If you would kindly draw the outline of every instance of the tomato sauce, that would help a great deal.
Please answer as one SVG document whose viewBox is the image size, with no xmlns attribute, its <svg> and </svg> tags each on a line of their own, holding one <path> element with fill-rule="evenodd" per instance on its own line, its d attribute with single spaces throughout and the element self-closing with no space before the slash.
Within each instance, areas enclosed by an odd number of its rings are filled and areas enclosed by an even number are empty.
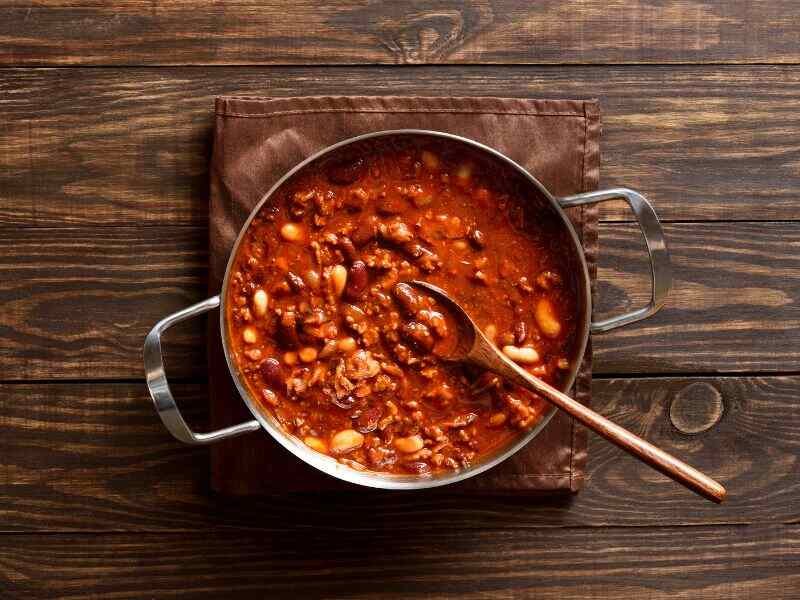
<svg viewBox="0 0 800 600">
<path fill-rule="evenodd" d="M 229 349 L 249 391 L 291 436 L 355 469 L 420 475 L 464 469 L 537 424 L 549 406 L 539 396 L 510 385 L 490 373 L 443 361 L 431 350 L 454 334 L 442 307 L 406 282 L 419 278 L 439 286 L 456 299 L 503 352 L 533 374 L 558 387 L 568 376 L 579 336 L 576 294 L 579 272 L 570 235 L 548 203 L 531 196 L 531 186 L 510 167 L 469 147 L 441 139 L 379 138 L 354 145 L 305 167 L 284 184 L 251 222 L 234 259 L 226 300 Z"/>
</svg>

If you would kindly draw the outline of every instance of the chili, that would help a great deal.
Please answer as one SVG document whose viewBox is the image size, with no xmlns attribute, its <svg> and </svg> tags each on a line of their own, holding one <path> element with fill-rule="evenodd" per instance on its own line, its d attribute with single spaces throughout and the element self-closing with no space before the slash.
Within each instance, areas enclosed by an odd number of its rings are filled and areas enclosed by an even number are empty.
<svg viewBox="0 0 800 600">
<path fill-rule="evenodd" d="M 472 149 L 440 140 L 374 140 L 307 166 L 284 184 L 252 220 L 234 259 L 226 306 L 231 354 L 249 390 L 286 430 L 314 449 L 356 469 L 424 475 L 438 471 L 463 469 L 537 424 L 548 405 L 536 395 L 510 385 L 490 373 L 442 361 L 434 350 L 451 336 L 447 316 L 433 300 L 404 282 L 423 278 L 449 291 L 511 360 L 552 384 L 559 385 L 567 378 L 576 341 L 576 274 L 569 236 L 551 209 L 538 200 L 509 168 Z"/>
</svg>

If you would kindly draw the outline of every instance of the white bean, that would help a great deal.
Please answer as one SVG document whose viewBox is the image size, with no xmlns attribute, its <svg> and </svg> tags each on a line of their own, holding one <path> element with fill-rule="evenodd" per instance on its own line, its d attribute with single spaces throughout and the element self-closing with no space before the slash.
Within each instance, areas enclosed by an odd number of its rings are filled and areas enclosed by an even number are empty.
<svg viewBox="0 0 800 600">
<path fill-rule="evenodd" d="M 331 440 L 330 449 L 331 453 L 337 455 L 346 454 L 356 449 L 361 447 L 364 441 L 364 436 L 356 430 L 348 429 L 336 433 Z"/>
<path fill-rule="evenodd" d="M 489 425 L 493 427 L 497 427 L 505 423 L 507 419 L 507 414 L 500 412 L 491 415 L 489 419 Z"/>
<path fill-rule="evenodd" d="M 313 347 L 305 347 L 298 351 L 298 357 L 302 362 L 307 363 L 313 362 L 317 358 L 318 354 L 317 350 Z"/>
<path fill-rule="evenodd" d="M 268 296 L 266 292 L 262 289 L 257 289 L 253 296 L 253 309 L 256 315 L 260 317 L 265 316 L 268 308 Z"/>
<path fill-rule="evenodd" d="M 254 344 L 257 340 L 257 334 L 256 330 L 252 327 L 245 327 L 242 332 L 242 337 L 245 343 L 250 344 Z"/>
<path fill-rule="evenodd" d="M 418 451 L 423 448 L 424 442 L 421 436 L 417 435 L 406 437 L 399 437 L 394 439 L 394 445 L 397 450 L 403 453 L 410 454 Z"/>
<path fill-rule="evenodd" d="M 342 265 L 335 265 L 331 270 L 330 275 L 335 295 L 339 297 L 342 295 L 346 286 L 348 273 L 346 268 Z"/>
<path fill-rule="evenodd" d="M 328 449 L 327 445 L 324 441 L 319 438 L 311 436 L 306 436 L 303 441 L 306 445 L 316 451 L 324 454 L 328 454 Z"/>
<path fill-rule="evenodd" d="M 529 346 L 521 347 L 511 345 L 507 345 L 502 348 L 503 353 L 509 358 L 515 362 L 523 364 L 532 364 L 538 362 L 540 357 L 537 351 L 533 348 Z"/>
<path fill-rule="evenodd" d="M 554 308 L 551 302 L 547 298 L 543 298 L 538 301 L 535 311 L 535 318 L 539 328 L 545 336 L 553 338 L 558 336 L 561 331 L 561 325 L 556 316 Z"/>
<path fill-rule="evenodd" d="M 293 242 L 300 241 L 303 237 L 303 231 L 302 227 L 294 223 L 287 223 L 282 226 L 280 231 L 281 235 L 285 240 Z"/>
<path fill-rule="evenodd" d="M 346 337 L 338 340 L 338 349 L 343 352 L 348 354 L 356 350 L 357 344 L 354 338 L 350 337 Z"/>
</svg>

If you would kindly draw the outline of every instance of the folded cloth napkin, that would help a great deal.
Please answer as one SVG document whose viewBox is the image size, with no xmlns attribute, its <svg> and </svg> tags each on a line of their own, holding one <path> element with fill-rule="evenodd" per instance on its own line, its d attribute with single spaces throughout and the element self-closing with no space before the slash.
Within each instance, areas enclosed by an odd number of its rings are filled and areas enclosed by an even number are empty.
<svg viewBox="0 0 800 600">
<path fill-rule="evenodd" d="M 278 178 L 307 156 L 335 142 L 370 131 L 410 128 L 444 131 L 475 139 L 505 154 L 523 166 L 557 196 L 597 189 L 599 174 L 600 113 L 597 101 L 446 97 L 311 97 L 275 98 L 223 97 L 217 99 L 211 177 L 210 222 L 210 290 L 219 294 L 229 253 L 240 229 L 253 207 Z M 516 491 L 578 491 L 583 484 L 586 459 L 586 432 L 569 417 L 559 412 L 542 432 L 516 455 L 485 473 L 456 484 L 460 489 L 500 494 Z M 239 495 L 344 489 L 352 486 L 314 470 L 277 444 L 267 433 L 255 433 L 216 444 L 211 451 L 212 488 L 218 492 Z M 209 369 L 212 425 L 216 428 L 252 418 L 233 387 L 221 349 L 217 321 L 212 318 L 209 330 Z M 568 211 L 584 246 L 594 288 L 597 250 L 597 209 L 582 207 Z M 587 405 L 591 395 L 591 347 L 587 349 L 572 395 Z"/>
</svg>

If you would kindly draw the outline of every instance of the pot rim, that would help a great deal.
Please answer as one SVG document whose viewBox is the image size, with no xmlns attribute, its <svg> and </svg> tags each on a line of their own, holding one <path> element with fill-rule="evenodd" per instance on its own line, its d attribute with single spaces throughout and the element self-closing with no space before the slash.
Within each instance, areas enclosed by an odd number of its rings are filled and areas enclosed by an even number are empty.
<svg viewBox="0 0 800 600">
<path fill-rule="evenodd" d="M 277 422 L 252 396 L 240 376 L 238 367 L 233 361 L 228 343 L 226 309 L 229 278 L 240 245 L 252 221 L 261 209 L 284 183 L 307 166 L 339 148 L 368 139 L 392 136 L 421 136 L 441 138 L 468 145 L 484 152 L 512 167 L 538 189 L 556 211 L 572 238 L 581 271 L 583 306 L 583 330 L 577 332 L 580 336 L 569 375 L 561 387 L 562 391 L 569 390 L 574 383 L 588 344 L 591 322 L 592 304 L 589 273 L 581 242 L 571 222 L 554 195 L 521 165 L 497 150 L 473 139 L 446 132 L 420 129 L 397 129 L 371 132 L 348 138 L 326 147 L 306 158 L 283 175 L 259 200 L 240 229 L 229 256 L 220 293 L 220 332 L 225 360 L 238 392 L 248 409 L 270 436 L 295 456 L 326 474 L 348 482 L 368 487 L 393 490 L 424 489 L 447 485 L 468 479 L 492 468 L 514 455 L 541 432 L 558 411 L 553 405 L 537 425 L 487 458 L 463 470 L 424 477 L 412 475 L 398 475 L 369 471 L 358 471 L 311 449 L 298 438 L 284 431 Z"/>
</svg>

